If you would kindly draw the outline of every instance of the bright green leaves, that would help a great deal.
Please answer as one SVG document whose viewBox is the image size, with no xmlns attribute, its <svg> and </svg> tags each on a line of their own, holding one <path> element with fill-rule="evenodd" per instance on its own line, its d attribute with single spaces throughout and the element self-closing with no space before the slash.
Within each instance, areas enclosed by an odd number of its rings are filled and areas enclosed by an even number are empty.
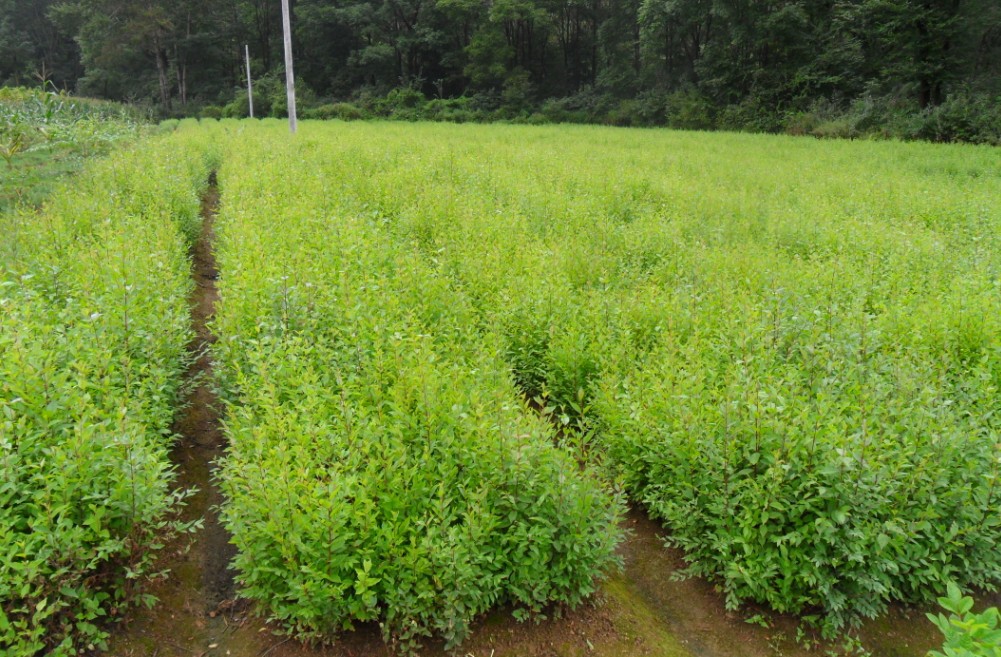
<svg viewBox="0 0 1001 657">
<path fill-rule="evenodd" d="M 261 299 L 290 299 L 292 327 L 304 339 L 319 332 L 339 347 L 321 358 L 345 380 L 365 381 L 366 401 L 385 409 L 407 348 L 391 348 L 396 316 L 405 315 L 445 359 L 477 340 L 498 351 L 523 393 L 564 426 L 562 439 L 582 461 L 601 458 L 635 500 L 661 519 L 692 564 L 691 572 L 717 581 L 732 607 L 753 600 L 781 610 L 817 615 L 829 633 L 884 610 L 889 600 L 928 601 L 949 581 L 988 588 L 1001 580 L 998 393 L 1001 377 L 997 157 L 988 151 L 899 144 L 817 143 L 742 135 L 609 132 L 597 129 L 353 124 L 337 126 L 336 139 L 318 125 L 306 147 L 325 152 L 323 169 L 288 187 L 325 198 L 300 205 L 280 198 L 265 208 L 273 216 L 298 216 L 306 236 L 282 247 L 273 262 L 296 262 L 284 289 L 279 266 L 232 282 L 264 293 L 235 295 L 241 327 L 282 325 Z M 319 276 L 307 259 L 336 261 L 342 271 L 385 272 L 353 288 L 337 275 Z M 406 277 L 425 293 L 415 298 L 393 288 L 392 276 Z M 241 245 L 266 250 L 270 235 L 239 235 Z M 362 442 L 357 411 L 349 429 Z M 323 379 L 319 365 L 303 381 Z M 253 185 L 234 174 L 229 185 Z M 526 546 L 548 541 L 532 533 Z M 375 238 L 372 252 L 357 246 Z M 427 410 L 410 400 L 410 413 Z"/>
<path fill-rule="evenodd" d="M 370 573 L 372 566 L 372 562 L 367 559 L 363 562 L 363 568 L 355 570 L 357 577 L 354 586 L 354 592 L 364 607 L 368 609 L 375 609 L 378 597 L 372 588 L 379 583 L 380 579 L 371 577 Z"/>
<path fill-rule="evenodd" d="M 367 176 L 345 177 L 323 151 L 309 143 L 287 149 L 262 130 L 254 143 L 235 146 L 220 175 L 226 194 L 218 226 L 221 302 L 215 322 L 220 373 L 226 389 L 230 451 L 222 471 L 222 486 L 229 499 L 223 516 L 240 551 L 235 563 L 243 591 L 301 636 L 330 638 L 359 621 L 379 620 L 387 640 L 411 650 L 433 635 L 454 647 L 468 635 L 472 621 L 497 605 L 509 604 L 528 618 L 555 603 L 576 605 L 595 590 L 597 580 L 615 565 L 623 501 L 554 445 L 553 428 L 522 404 L 502 357 L 499 339 L 478 329 L 472 302 L 461 288 L 420 256 L 433 251 L 434 236 L 420 229 L 414 240 L 401 241 L 384 214 L 392 211 L 393 196 L 354 213 L 340 194 L 324 193 L 331 180 L 364 187 Z M 304 157 L 314 174 L 297 176 Z M 278 187 L 295 193 L 274 195 L 275 175 Z M 367 166 L 364 156 L 352 163 Z"/>
<path fill-rule="evenodd" d="M 186 237 L 198 215 L 198 194 L 208 175 L 200 154 L 160 140 L 101 162 L 53 196 L 45 212 L 0 216 L 0 223 L 15 230 L 0 232 L 0 252 L 6 254 L 0 274 L 0 493 L 0 653 L 28 657 L 44 650 L 53 655 L 69 655 L 103 642 L 108 614 L 135 602 L 136 584 L 151 575 L 154 558 L 165 537 L 189 527 L 169 520 L 188 494 L 170 489 L 174 477 L 168 454 L 170 426 L 191 335 L 187 303 L 190 281 Z"/>
<path fill-rule="evenodd" d="M 994 607 L 986 609 L 980 613 L 973 613 L 973 599 L 963 595 L 958 586 L 950 581 L 946 596 L 938 599 L 939 605 L 951 614 L 927 614 L 928 619 L 935 624 L 944 636 L 942 651 L 930 651 L 927 657 L 1001 657 L 1001 613 Z"/>
</svg>

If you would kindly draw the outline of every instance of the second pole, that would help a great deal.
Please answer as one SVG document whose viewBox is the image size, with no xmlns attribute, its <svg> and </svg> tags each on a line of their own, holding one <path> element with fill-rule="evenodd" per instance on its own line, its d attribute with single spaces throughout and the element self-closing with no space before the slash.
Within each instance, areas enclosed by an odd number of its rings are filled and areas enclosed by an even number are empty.
<svg viewBox="0 0 1001 657">
<path fill-rule="evenodd" d="M 294 77 L 292 55 L 292 42 L 290 21 L 289 0 L 282 0 L 282 16 L 284 40 L 284 49 L 286 76 L 287 97 L 289 124 L 290 133 L 295 135 L 297 128 L 296 103 L 294 81 Z"/>
</svg>

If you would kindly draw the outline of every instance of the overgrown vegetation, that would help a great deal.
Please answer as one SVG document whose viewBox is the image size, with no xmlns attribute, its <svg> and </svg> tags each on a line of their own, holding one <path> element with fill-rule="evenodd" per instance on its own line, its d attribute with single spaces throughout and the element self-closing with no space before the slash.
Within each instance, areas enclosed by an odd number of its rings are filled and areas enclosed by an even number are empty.
<svg viewBox="0 0 1001 657">
<path fill-rule="evenodd" d="M 387 642 L 414 651 L 426 637 L 441 637 L 451 647 L 466 638 L 472 621 L 497 605 L 511 605 L 519 619 L 550 612 L 553 605 L 579 605 L 616 562 L 623 502 L 589 470 L 555 447 L 552 427 L 524 405 L 513 384 L 494 335 L 479 328 L 470 302 L 453 282 L 392 238 L 382 217 L 374 212 L 348 212 L 329 191 L 331 182 L 349 187 L 365 173 L 331 160 L 326 147 L 312 140 L 283 147 L 284 128 L 245 132 L 219 173 L 224 199 L 218 225 L 221 304 L 215 321 L 230 448 L 220 479 L 228 501 L 222 514 L 240 552 L 235 563 L 242 592 L 297 636 L 330 639 L 361 621 L 378 621 Z"/>
<path fill-rule="evenodd" d="M 744 108 L 739 106 L 717 107 L 710 99 L 691 91 L 680 92 L 650 91 L 637 100 L 621 101 L 610 95 L 587 90 L 576 96 L 539 102 L 527 99 L 511 105 L 500 96 L 485 94 L 444 99 L 429 99 L 415 89 L 396 89 L 383 96 L 360 93 L 346 102 L 328 102 L 310 95 L 299 105 L 302 118 L 349 121 L 371 119 L 464 123 L 563 124 L 596 124 L 639 127 L 668 127 L 682 130 L 767 132 L 819 138 L 958 142 L 1001 145 L 1001 102 L 988 95 L 963 93 L 951 96 L 940 105 L 923 109 L 914 101 L 889 96 L 881 97 L 864 96 L 851 103 L 836 103 L 820 100 L 803 109 Z M 285 117 L 285 86 L 265 85 L 265 105 L 257 110 L 260 116 Z M 206 106 L 199 111 L 202 118 L 247 117 L 247 95 L 241 95 L 225 106 Z"/>
<path fill-rule="evenodd" d="M 717 582 L 732 608 L 750 600 L 811 619 L 832 635 L 883 611 L 890 601 L 931 601 L 951 581 L 990 589 L 1001 579 L 998 490 L 1001 461 L 997 404 L 1001 376 L 998 165 L 992 149 L 925 145 L 821 143 L 777 137 L 610 131 L 602 129 L 340 124 L 305 128 L 296 152 L 322 153 L 323 169 L 312 186 L 327 205 L 298 208 L 284 194 L 269 217 L 338 217 L 309 229 L 326 244 L 361 219 L 380 228 L 380 252 L 409 254 L 468 300 L 455 322 L 487 345 L 497 344 L 521 388 L 566 425 L 561 440 L 602 460 L 637 501 L 665 524 L 670 542 L 686 550 L 691 572 Z M 327 293 L 347 304 L 360 304 L 360 295 L 288 270 L 245 316 L 268 316 L 292 303 L 300 316 Z M 414 314 L 452 315 L 427 288 L 415 299 L 381 283 L 367 286 L 364 298 L 401 295 Z M 320 245 L 300 256 L 316 260 Z"/>
<path fill-rule="evenodd" d="M 87 158 L 108 153 L 115 144 L 137 137 L 143 131 L 144 117 L 139 110 L 115 103 L 78 98 L 59 92 L 7 87 L 0 89 L 0 155 L 4 174 L 0 179 L 0 212 L 21 203 L 37 207 L 61 178 L 80 169 Z"/>
<path fill-rule="evenodd" d="M 220 477 L 242 591 L 296 636 L 328 640 L 357 623 L 375 620 L 391 645 L 414 651 L 430 636 L 458 646 L 476 618 L 500 604 L 526 619 L 581 603 L 616 564 L 624 493 L 664 523 L 668 542 L 685 550 L 691 574 L 714 581 L 733 609 L 749 601 L 799 615 L 832 637 L 897 602 L 928 602 L 952 584 L 991 590 L 1001 581 L 1001 429 L 997 405 L 1001 376 L 1001 165 L 990 147 L 877 143 L 824 143 L 775 137 L 562 128 L 307 123 L 293 142 L 279 121 L 167 126 L 175 134 L 113 157 L 52 197 L 43 212 L 0 214 L 0 648 L 18 657 L 46 651 L 65 656 L 103 641 L 101 622 L 135 602 L 164 538 L 191 527 L 171 520 L 186 493 L 172 492 L 168 429 L 189 339 L 187 242 L 197 228 L 199 190 L 219 163 L 223 202 L 217 225 L 221 299 L 212 329 L 230 447 Z M 975 614 L 956 589 L 949 589 L 945 655 L 994 639 L 996 613 Z M 238 133 L 222 154 L 210 142 Z"/>
<path fill-rule="evenodd" d="M 152 602 L 142 591 L 142 583 L 156 575 L 156 552 L 172 535 L 192 528 L 171 518 L 188 493 L 172 489 L 173 468 L 169 461 L 170 429 L 190 334 L 187 300 L 190 283 L 187 244 L 199 221 L 199 193 L 207 178 L 207 161 L 185 140 L 155 140 L 107 158 L 54 193 L 41 213 L 26 210 L 0 214 L 0 652 L 11 657 L 31 657 L 40 653 L 67 657 L 103 644 L 106 623 L 137 602 Z"/>
</svg>

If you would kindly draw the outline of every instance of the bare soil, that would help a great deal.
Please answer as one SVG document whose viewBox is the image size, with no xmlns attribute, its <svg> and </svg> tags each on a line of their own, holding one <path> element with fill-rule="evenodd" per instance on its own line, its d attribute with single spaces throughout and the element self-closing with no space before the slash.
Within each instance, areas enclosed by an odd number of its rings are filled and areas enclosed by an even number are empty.
<svg viewBox="0 0 1001 657">
<path fill-rule="evenodd" d="M 211 388 L 212 365 L 207 349 L 213 339 L 206 326 L 217 300 L 215 260 L 212 253 L 213 223 L 219 196 L 213 185 L 203 201 L 203 232 L 192 250 L 196 286 L 190 303 L 197 337 L 190 350 L 198 356 L 187 375 L 197 383 L 175 426 L 180 438 L 174 451 L 181 486 L 199 488 L 185 512 L 188 517 L 205 519 L 189 550 L 179 545 L 166 555 L 172 576 L 149 591 L 162 601 L 152 610 L 138 610 L 116 630 L 108 652 L 116 657 L 377 657 L 393 655 L 372 623 L 343 635 L 334 646 L 308 646 L 280 635 L 279 630 L 254 614 L 249 602 L 237 600 L 232 572 L 227 568 L 235 552 L 216 512 L 222 497 L 212 478 L 217 461 L 226 449 L 217 400 Z M 453 653 L 432 642 L 421 654 L 433 656 L 494 657 L 761 657 L 772 656 L 805 657 L 822 654 L 830 645 L 796 643 L 797 621 L 755 609 L 727 612 L 722 597 L 708 581 L 676 579 L 685 562 L 680 552 L 664 547 L 661 528 L 639 510 L 633 510 L 624 522 L 631 533 L 620 549 L 625 569 L 606 582 L 592 602 L 576 610 L 555 610 L 542 622 L 516 623 L 508 610 L 499 610 L 478 621 L 470 640 Z M 893 609 L 887 617 L 862 629 L 861 640 L 877 657 L 921 657 L 940 640 L 922 612 Z M 745 622 L 758 613 L 764 626 Z"/>
<path fill-rule="evenodd" d="M 224 610 L 232 607 L 235 594 L 233 575 L 228 566 L 235 553 L 228 534 L 220 523 L 217 509 L 223 499 L 213 480 L 216 463 L 225 451 L 225 440 L 220 421 L 218 400 L 212 388 L 212 366 L 209 348 L 214 339 L 207 325 L 213 314 L 218 295 L 216 285 L 218 275 L 212 250 L 214 217 L 218 203 L 218 191 L 213 180 L 202 200 L 202 230 L 191 251 L 194 286 L 189 301 L 195 337 L 188 349 L 193 359 L 186 374 L 190 392 L 174 422 L 173 431 L 179 437 L 171 453 L 178 472 L 176 486 L 196 490 L 182 513 L 183 520 L 202 519 L 202 527 L 192 541 L 178 541 L 167 548 L 166 565 L 171 574 L 168 579 L 155 585 L 151 591 L 161 601 L 153 611 L 137 612 L 123 624 L 111 643 L 111 654 L 133 655 L 176 654 L 200 654 L 199 645 L 225 628 Z"/>
</svg>

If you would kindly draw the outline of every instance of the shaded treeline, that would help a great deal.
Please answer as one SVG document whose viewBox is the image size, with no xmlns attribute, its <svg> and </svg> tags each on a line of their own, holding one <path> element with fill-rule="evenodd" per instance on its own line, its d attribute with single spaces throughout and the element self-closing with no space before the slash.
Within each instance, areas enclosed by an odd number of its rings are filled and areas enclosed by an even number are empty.
<svg viewBox="0 0 1001 657">
<path fill-rule="evenodd" d="M 503 107 L 513 114 L 540 109 L 548 99 L 562 99 L 564 109 L 604 115 L 625 123 L 674 123 L 763 124 L 799 112 L 845 109 L 865 98 L 924 112 L 959 96 L 978 108 L 1001 91 L 1001 2 L 990 0 L 294 0 L 293 5 L 297 67 L 306 102 L 384 97 L 394 89 L 418 90 L 426 98 L 476 97 L 482 106 Z M 281 36 L 279 0 L 0 0 L 0 80 L 22 84 L 41 78 L 82 93 L 114 99 L 152 101 L 171 113 L 191 113 L 205 105 L 225 105 L 240 94 L 242 45 L 250 44 L 254 76 L 262 79 L 264 95 L 281 74 Z"/>
</svg>

